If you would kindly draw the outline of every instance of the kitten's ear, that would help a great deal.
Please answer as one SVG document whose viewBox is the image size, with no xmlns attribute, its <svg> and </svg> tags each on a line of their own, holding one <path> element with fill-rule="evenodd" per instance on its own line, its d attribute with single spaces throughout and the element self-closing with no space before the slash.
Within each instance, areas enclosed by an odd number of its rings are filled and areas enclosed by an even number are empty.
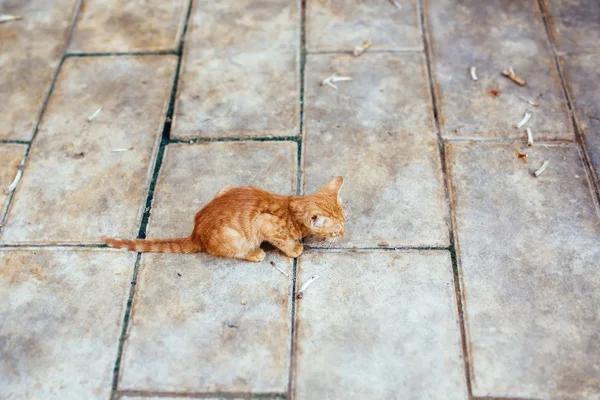
<svg viewBox="0 0 600 400">
<path fill-rule="evenodd" d="M 328 192 L 332 194 L 337 198 L 339 199 L 339 192 L 344 182 L 344 178 L 341 176 L 337 176 L 332 179 L 324 186 L 320 189 L 319 188 L 319 192 Z"/>
<path fill-rule="evenodd" d="M 313 215 L 311 218 L 311 224 L 313 228 L 324 228 L 328 220 L 328 218 L 320 215 Z"/>
</svg>

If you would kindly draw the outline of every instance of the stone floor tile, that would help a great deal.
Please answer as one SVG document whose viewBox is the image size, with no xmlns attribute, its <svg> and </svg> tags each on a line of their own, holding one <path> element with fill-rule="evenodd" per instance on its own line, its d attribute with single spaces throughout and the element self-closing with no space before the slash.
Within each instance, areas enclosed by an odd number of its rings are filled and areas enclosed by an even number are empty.
<svg viewBox="0 0 600 400">
<path fill-rule="evenodd" d="M 126 52 L 163 51 L 175 51 L 178 47 L 185 20 L 185 16 L 189 0 L 172 0 L 168 1 L 152 0 L 135 1 L 125 0 L 86 0 L 80 12 L 69 50 L 71 52 Z"/>
<path fill-rule="evenodd" d="M 188 392 L 194 391 L 263 392 L 286 392 L 288 380 L 291 326 L 290 280 L 268 264 L 272 259 L 284 270 L 291 272 L 292 261 L 279 254 L 269 254 L 263 263 L 252 263 L 236 260 L 216 258 L 203 254 L 193 255 L 149 254 L 143 256 L 132 317 L 130 333 L 125 345 L 120 388 L 126 390 L 146 390 Z"/>
<path fill-rule="evenodd" d="M 306 38 L 308 52 L 325 51 L 351 51 L 356 46 L 362 44 L 365 40 L 370 39 L 372 43 L 371 50 L 397 51 L 408 50 L 422 50 L 421 28 L 416 0 L 395 0 L 401 7 L 396 7 L 390 1 L 369 0 L 357 2 L 352 2 L 337 0 L 307 0 Z"/>
<path fill-rule="evenodd" d="M 157 186 L 149 226 L 149 237 L 179 237 L 188 236 L 192 231 L 195 214 L 214 197 L 219 190 L 226 185 L 238 186 L 257 186 L 270 191 L 284 195 L 294 194 L 296 186 L 297 144 L 293 142 L 272 142 L 218 142 L 198 144 L 172 144 L 167 147 Z"/>
<path fill-rule="evenodd" d="M 386 243 L 390 246 L 448 246 L 447 209 L 432 115 L 423 55 L 366 54 L 357 59 L 349 55 L 309 55 L 306 69 L 306 142 L 304 159 L 306 175 L 306 193 L 311 193 L 327 182 L 334 175 L 343 175 L 346 180 L 341 193 L 348 216 L 345 235 L 339 243 L 344 246 L 371 247 Z M 338 83 L 338 90 L 320 85 L 320 81 L 333 73 L 352 77 L 354 81 Z M 313 240 L 312 245 L 319 246 L 324 244 Z"/>
<path fill-rule="evenodd" d="M 54 74 L 67 43 L 69 29 L 73 20 L 78 0 L 38 0 L 24 1 L 13 0 L 0 2 L 0 14 L 10 14 L 22 16 L 22 19 L 0 24 L 0 140 L 27 140 L 31 139 Z"/>
<path fill-rule="evenodd" d="M 44 248 L 40 249 L 0 249 L 0 352 L 0 399 L 36 399 L 53 400 L 108 399 L 110 394 L 114 368 L 124 311 L 129 292 L 132 271 L 135 260 L 135 254 L 107 250 L 61 249 Z"/>
<path fill-rule="evenodd" d="M 530 164 L 523 164 L 515 157 L 513 145 L 456 144 L 447 146 L 455 202 L 460 262 L 466 305 L 465 309 L 470 358 L 473 395 L 516 398 L 544 398 L 597 399 L 600 394 L 600 343 L 598 333 L 600 329 L 600 291 L 600 225 L 578 149 L 574 147 L 535 147 L 529 150 Z M 546 171 L 536 179 L 530 173 L 545 160 L 551 160 Z"/>
<path fill-rule="evenodd" d="M 305 253 L 300 257 L 298 287 L 314 275 L 320 276 L 307 290 L 302 299 L 297 301 L 297 345 L 296 390 L 298 399 L 467 399 L 463 362 L 450 255 L 445 252 L 394 252 L 384 251 L 326 252 L 313 250 Z"/>
<path fill-rule="evenodd" d="M 13 181 L 16 176 L 18 169 L 18 167 L 22 159 L 26 149 L 25 145 L 11 144 L 4 144 L 0 146 L 0 209 L 4 207 L 8 196 L 5 190 Z"/>
<path fill-rule="evenodd" d="M 600 179 L 600 91 L 593 83 L 600 81 L 600 54 L 581 54 L 566 56 L 563 62 L 566 66 L 566 72 L 568 85 L 574 103 L 575 113 L 590 155 L 591 160 L 596 172 L 596 177 Z"/>
<path fill-rule="evenodd" d="M 549 19 L 552 35 L 559 50 L 567 52 L 582 51 L 600 51 L 600 16 L 600 3 L 596 0 L 550 0 L 547 1 L 551 16 Z"/>
<path fill-rule="evenodd" d="M 289 136 L 298 134 L 299 109 L 298 58 L 300 38 L 299 33 L 300 16 L 298 2 L 293 0 L 275 0 L 268 2 L 257 0 L 245 0 L 230 2 L 195 2 L 187 34 L 174 118 L 172 135 L 177 138 L 210 137 Z"/>
<path fill-rule="evenodd" d="M 428 0 L 428 13 L 432 40 L 434 77 L 439 101 L 443 137 L 498 138 L 524 139 L 524 129 L 514 128 L 527 111 L 534 113 L 527 126 L 532 128 L 536 139 L 575 139 L 568 115 L 567 106 L 561 84 L 549 46 L 541 15 L 536 2 L 526 1 L 508 3 L 502 0 L 481 1 L 477 0 Z M 527 81 L 526 86 L 521 87 L 501 75 L 501 71 L 510 66 Z M 469 66 L 476 66 L 478 81 L 473 81 L 469 73 Z M 532 107 L 520 98 L 524 97 L 539 104 L 539 108 Z M 491 93 L 496 89 L 501 93 L 496 97 Z"/>
<path fill-rule="evenodd" d="M 2 238 L 6 242 L 98 242 L 101 235 L 136 236 L 143 211 L 152 170 L 152 161 L 157 150 L 170 97 L 177 58 L 170 56 L 71 58 L 65 62 L 34 143 L 11 208 Z M 100 106 L 103 110 L 91 123 L 88 119 Z M 114 152 L 114 149 L 130 149 L 130 151 Z"/>
</svg>

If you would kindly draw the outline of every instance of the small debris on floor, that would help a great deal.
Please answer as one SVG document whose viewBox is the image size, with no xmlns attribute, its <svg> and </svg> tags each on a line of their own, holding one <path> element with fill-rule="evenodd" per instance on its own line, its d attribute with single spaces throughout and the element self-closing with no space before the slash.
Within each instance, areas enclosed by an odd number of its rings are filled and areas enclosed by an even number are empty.
<svg viewBox="0 0 600 400">
<path fill-rule="evenodd" d="M 353 51 L 353 55 L 356 57 L 358 57 L 368 49 L 371 45 L 372 44 L 370 40 L 365 40 L 362 45 L 354 47 Z"/>
<path fill-rule="evenodd" d="M 533 136 L 531 128 L 526 128 L 527 138 L 527 146 L 530 147 L 534 144 Z"/>
<path fill-rule="evenodd" d="M 498 97 L 500 93 L 499 86 L 499 84 L 497 84 L 495 88 L 490 89 L 489 92 L 493 97 Z"/>
<path fill-rule="evenodd" d="M 298 293 L 297 292 L 297 297 L 298 299 L 302 299 L 306 290 L 312 283 L 318 279 L 319 279 L 319 275 L 313 275 L 302 285 Z"/>
<path fill-rule="evenodd" d="M 337 90 L 337 86 L 333 83 L 344 81 L 350 81 L 354 80 L 350 77 L 338 76 L 335 73 L 329 77 L 325 79 L 321 82 L 321 86 L 327 85 Z"/>
<path fill-rule="evenodd" d="M 514 82 L 521 86 L 525 86 L 527 82 L 518 76 L 516 74 L 512 67 L 510 67 L 502 71 L 502 75 L 510 79 Z"/>
<path fill-rule="evenodd" d="M 526 97 L 520 96 L 520 99 L 526 102 L 530 105 L 536 108 L 540 107 L 539 106 L 539 104 L 525 98 Z"/>
<path fill-rule="evenodd" d="M 379 247 L 385 248 L 389 247 L 389 243 L 384 241 L 385 242 L 381 242 L 376 245 Z"/>
<path fill-rule="evenodd" d="M 112 152 L 125 152 L 130 151 L 134 149 L 134 147 L 131 147 L 127 148 L 121 148 L 113 149 Z"/>
<path fill-rule="evenodd" d="M 388 0 L 390 4 L 397 8 L 401 9 L 402 7 L 400 3 L 396 0 Z"/>
<path fill-rule="evenodd" d="M 6 14 L 0 14 L 0 23 L 1 23 L 18 20 L 22 19 L 23 17 L 18 15 Z"/>
<path fill-rule="evenodd" d="M 94 113 L 87 118 L 88 122 L 90 122 L 96 118 L 100 113 L 102 109 L 102 107 L 99 107 Z"/>
<path fill-rule="evenodd" d="M 523 153 L 517 148 L 515 148 L 515 152 L 519 160 L 520 158 L 523 163 L 527 163 L 527 161 L 528 153 Z"/>
<path fill-rule="evenodd" d="M 474 81 L 478 81 L 478 78 L 476 74 L 476 68 L 475 66 L 471 66 L 469 70 L 470 70 L 470 75 L 472 80 Z"/>
<path fill-rule="evenodd" d="M 183 277 L 182 276 L 178 271 L 177 274 L 179 277 Z"/>
<path fill-rule="evenodd" d="M 241 303 L 241 305 L 245 305 L 248 303 L 244 300 L 242 300 Z"/>
<path fill-rule="evenodd" d="M 521 121 L 517 124 L 516 123 L 515 128 L 522 128 L 530 119 L 532 115 L 530 112 L 526 112 L 523 117 Z"/>
<path fill-rule="evenodd" d="M 537 177 L 543 173 L 546 169 L 548 166 L 550 161 L 549 160 L 545 160 L 540 168 L 535 171 L 534 171 L 533 175 L 536 177 Z"/>
<path fill-rule="evenodd" d="M 286 277 L 289 277 L 288 273 L 287 273 L 277 266 L 275 262 L 273 261 L 271 261 L 270 264 L 281 273 Z"/>
<path fill-rule="evenodd" d="M 8 187 L 4 189 L 4 194 L 9 194 L 15 190 L 22 176 L 23 171 L 24 167 L 24 160 L 18 165 L 17 169 L 17 173 L 13 181 Z"/>
</svg>

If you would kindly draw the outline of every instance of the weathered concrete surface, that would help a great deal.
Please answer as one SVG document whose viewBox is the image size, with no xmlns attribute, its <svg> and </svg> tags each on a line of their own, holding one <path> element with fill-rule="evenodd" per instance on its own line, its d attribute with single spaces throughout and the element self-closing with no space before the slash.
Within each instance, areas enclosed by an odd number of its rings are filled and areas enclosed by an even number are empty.
<svg viewBox="0 0 600 400">
<path fill-rule="evenodd" d="M 73 38 L 68 52 L 132 52 L 177 50 L 184 23 L 189 0 L 171 0 L 167 1 L 155 0 L 85 0 L 83 4 L 74 31 Z"/>
<path fill-rule="evenodd" d="M 549 19 L 552 35 L 559 50 L 566 52 L 589 51 L 600 51 L 600 3 L 596 0 L 546 0 L 551 15 Z"/>
<path fill-rule="evenodd" d="M 514 128 L 528 110 L 533 115 L 527 126 L 531 127 L 537 139 L 575 139 L 568 115 L 566 102 L 554 61 L 549 49 L 547 37 L 537 2 L 529 1 L 428 0 L 428 18 L 432 35 L 433 65 L 434 77 L 441 111 L 442 133 L 444 137 L 501 138 L 525 138 L 523 129 Z M 522 88 L 502 75 L 501 71 L 511 66 L 528 83 Z M 472 81 L 469 71 L 470 66 L 476 66 L 478 81 Z M 539 108 L 530 107 L 521 97 L 539 103 Z M 496 97 L 490 92 L 497 88 L 500 93 Z"/>
<path fill-rule="evenodd" d="M 0 3 L 0 14 L 11 14 L 24 17 L 19 20 L 0 23 L 0 140 L 29 140 L 32 136 L 53 77 L 67 43 L 68 32 L 74 17 L 77 0 L 32 0 L 28 1 L 8 0 Z"/>
<path fill-rule="evenodd" d="M 292 261 L 276 254 L 268 254 L 264 262 L 257 263 L 215 258 L 204 254 L 192 255 L 162 255 L 151 254 L 143 256 L 138 283 L 138 294 L 133 307 L 130 333 L 125 345 L 120 388 L 183 392 L 198 391 L 263 392 L 283 392 L 287 391 L 290 345 L 291 281 L 271 266 L 268 261 L 274 261 L 284 270 L 291 271 Z"/>
<path fill-rule="evenodd" d="M 320 277 L 308 288 L 302 299 L 297 301 L 297 349 L 296 390 L 298 399 L 468 399 L 466 388 L 450 255 L 446 252 L 384 252 L 378 251 L 336 252 L 308 251 L 300 257 L 298 287 L 315 274 Z"/>
<path fill-rule="evenodd" d="M 438 151 L 433 123 L 424 59 L 422 55 L 367 54 L 357 59 L 350 55 L 309 55 L 307 62 L 306 73 L 305 152 L 304 159 L 306 176 L 305 187 L 307 193 L 315 191 L 333 175 L 343 175 L 346 179 L 341 194 L 348 216 L 345 235 L 338 244 L 345 246 L 371 247 L 381 244 L 419 246 L 448 246 L 447 212 Z M 349 82 L 338 82 L 338 91 L 319 83 L 333 73 L 354 78 Z M 314 240 L 313 245 L 322 245 Z"/>
<path fill-rule="evenodd" d="M 25 146 L 16 144 L 4 144 L 0 146 L 0 207 L 5 207 L 5 205 L 8 195 L 5 190 L 13 181 L 17 174 L 18 167 L 25 152 L 26 148 Z"/>
<path fill-rule="evenodd" d="M 474 395 L 519 398 L 544 398 L 597 399 L 600 395 L 600 336 L 600 291 L 600 221 L 592 199 L 578 150 L 574 147 L 535 147 L 529 150 L 529 164 L 522 164 L 516 157 L 512 145 L 449 145 L 446 150 L 449 160 L 455 198 L 460 264 L 465 300 L 465 317 L 472 371 L 471 380 Z M 530 173 L 546 159 L 552 160 L 542 176 L 535 178 Z"/>
<path fill-rule="evenodd" d="M 154 157 L 161 134 L 170 95 L 177 58 L 169 56 L 145 56 L 141 57 L 110 57 L 69 59 L 65 62 L 31 151 L 2 236 L 3 242 L 98 242 L 101 235 L 136 236 L 145 203 Z M 103 110 L 91 123 L 87 120 L 100 106 Z M 129 151 L 114 153 L 114 149 L 130 149 Z"/>
<path fill-rule="evenodd" d="M 211 143 L 188 145 L 171 145 L 167 148 L 157 186 L 149 226 L 149 237 L 187 237 L 192 231 L 195 214 L 214 197 L 219 190 L 226 185 L 238 186 L 257 186 L 269 191 L 285 195 L 294 194 L 296 185 L 297 144 L 292 142 L 216 142 Z"/>
<path fill-rule="evenodd" d="M 352 51 L 354 47 L 361 44 L 368 39 L 372 42 L 371 50 L 399 51 L 406 50 L 422 50 L 421 28 L 416 0 L 395 0 L 400 7 L 396 7 L 388 1 L 372 0 L 365 0 L 358 2 L 352 2 L 340 0 L 307 0 L 306 43 L 308 52 L 323 51 Z"/>
<path fill-rule="evenodd" d="M 230 2 L 195 2 L 188 29 L 173 125 L 173 138 L 206 137 L 289 136 L 298 135 L 299 107 L 298 69 L 299 35 L 299 22 L 300 18 L 298 0 L 279 0 L 266 2 L 261 0 L 246 0 Z"/>
<path fill-rule="evenodd" d="M 110 393 L 114 367 L 125 306 L 129 292 L 131 275 L 136 255 L 113 251 L 96 250 L 45 249 L 4 249 L 0 251 L 0 378 L 0 399 L 55 399 L 59 400 L 107 399 Z"/>
<path fill-rule="evenodd" d="M 576 118 L 589 152 L 592 163 L 596 173 L 596 179 L 600 178 L 600 91 L 597 85 L 600 80 L 600 54 L 581 54 L 577 55 L 573 54 L 565 57 L 562 61 L 565 66 L 567 82 L 574 104 Z"/>
</svg>

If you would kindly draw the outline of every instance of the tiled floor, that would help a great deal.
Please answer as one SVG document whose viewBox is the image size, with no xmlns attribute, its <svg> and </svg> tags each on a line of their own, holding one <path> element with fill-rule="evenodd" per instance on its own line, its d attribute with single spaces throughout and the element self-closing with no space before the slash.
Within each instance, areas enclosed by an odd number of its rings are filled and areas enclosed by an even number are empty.
<svg viewBox="0 0 600 400">
<path fill-rule="evenodd" d="M 337 399 L 600 399 L 600 195 L 598 191 L 600 164 L 600 3 L 594 0 L 366 0 L 358 2 L 332 0 L 146 1 L 11 0 L 0 3 L 0 14 L 15 14 L 24 18 L 0 24 L 0 189 L 15 183 L 17 190 L 0 192 L 0 399 L 112 399 L 240 398 Z M 178 237 L 190 234 L 194 213 L 225 185 L 254 185 L 283 194 L 311 193 L 336 174 L 346 177 L 342 195 L 349 216 L 345 237 L 332 248 L 308 238 L 305 253 L 293 261 L 270 248 L 263 264 L 217 259 L 205 255 L 137 254 L 104 248 L 99 236 Z M 500 74 L 510 66 L 528 82 L 523 88 Z M 315 274 L 319 276 L 301 300 L 296 298 L 298 288 Z M 330 87 L 320 82 L 333 74 L 353 78 Z M 369 39 L 373 46 L 356 58 L 351 49 Z M 534 146 L 526 147 L 526 127 L 532 128 Z M 548 169 L 537 178 L 532 174 L 547 159 Z M 521 128 L 514 127 L 528 112 L 532 118 Z M 287 273 L 287 277 L 271 266 L 271 261 Z"/>
</svg>

